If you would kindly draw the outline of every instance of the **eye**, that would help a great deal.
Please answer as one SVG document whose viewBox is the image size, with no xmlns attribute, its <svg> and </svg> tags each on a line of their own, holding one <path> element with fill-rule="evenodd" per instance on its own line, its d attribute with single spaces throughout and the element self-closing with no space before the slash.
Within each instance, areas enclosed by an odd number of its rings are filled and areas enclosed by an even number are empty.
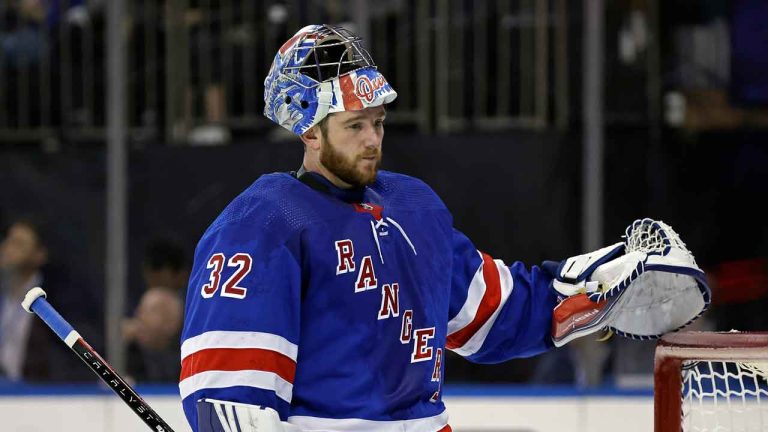
<svg viewBox="0 0 768 432">
<path fill-rule="evenodd" d="M 357 130 L 361 129 L 361 124 L 359 123 L 355 123 L 348 125 L 347 128 L 350 129 Z"/>
<path fill-rule="evenodd" d="M 375 125 L 378 128 L 382 128 L 384 125 L 384 120 L 382 119 L 378 119 L 380 120 L 376 120 Z"/>
</svg>

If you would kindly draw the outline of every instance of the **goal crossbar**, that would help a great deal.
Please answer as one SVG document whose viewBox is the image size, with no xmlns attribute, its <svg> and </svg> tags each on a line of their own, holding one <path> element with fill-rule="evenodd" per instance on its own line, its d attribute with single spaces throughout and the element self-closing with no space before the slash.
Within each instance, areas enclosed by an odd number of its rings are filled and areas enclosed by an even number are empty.
<svg viewBox="0 0 768 432">
<path fill-rule="evenodd" d="M 681 377 L 684 362 L 723 362 L 742 363 L 759 362 L 768 363 L 768 333 L 708 332 L 680 332 L 666 335 L 657 344 L 655 355 L 654 398 L 655 423 L 655 432 L 682 432 L 683 404 L 683 381 Z"/>
</svg>

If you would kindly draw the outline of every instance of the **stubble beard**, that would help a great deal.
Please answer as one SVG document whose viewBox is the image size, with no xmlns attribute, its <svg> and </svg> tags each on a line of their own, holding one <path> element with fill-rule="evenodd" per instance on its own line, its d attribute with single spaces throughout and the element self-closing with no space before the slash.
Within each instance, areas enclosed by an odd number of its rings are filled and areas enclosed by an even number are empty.
<svg viewBox="0 0 768 432">
<path fill-rule="evenodd" d="M 356 156 L 352 159 L 338 151 L 332 143 L 324 135 L 324 145 L 320 155 L 320 161 L 323 166 L 342 181 L 355 187 L 360 187 L 370 185 L 376 180 L 376 176 L 380 167 L 383 154 L 379 151 L 364 153 Z M 357 163 L 364 157 L 371 156 L 375 153 L 377 158 L 372 170 L 366 170 L 357 168 Z"/>
</svg>

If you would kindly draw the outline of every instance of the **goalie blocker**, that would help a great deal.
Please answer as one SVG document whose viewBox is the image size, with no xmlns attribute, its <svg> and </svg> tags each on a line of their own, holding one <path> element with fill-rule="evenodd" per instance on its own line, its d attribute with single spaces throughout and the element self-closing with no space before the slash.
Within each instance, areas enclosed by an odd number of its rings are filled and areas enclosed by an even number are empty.
<svg viewBox="0 0 768 432">
<path fill-rule="evenodd" d="M 693 256 L 675 231 L 665 223 L 646 218 L 634 222 L 626 229 L 624 241 L 593 252 L 569 258 L 560 263 L 552 262 L 545 263 L 556 276 L 551 286 L 562 295 L 561 300 L 553 312 L 552 336 L 554 344 L 559 347 L 574 339 L 605 329 L 633 339 L 656 339 L 668 332 L 683 328 L 702 314 L 710 303 L 711 293 L 703 271 L 698 267 Z"/>
<path fill-rule="evenodd" d="M 281 421 L 277 411 L 268 407 L 211 399 L 204 399 L 197 402 L 198 425 L 200 432 L 302 432 L 297 426 Z"/>
</svg>

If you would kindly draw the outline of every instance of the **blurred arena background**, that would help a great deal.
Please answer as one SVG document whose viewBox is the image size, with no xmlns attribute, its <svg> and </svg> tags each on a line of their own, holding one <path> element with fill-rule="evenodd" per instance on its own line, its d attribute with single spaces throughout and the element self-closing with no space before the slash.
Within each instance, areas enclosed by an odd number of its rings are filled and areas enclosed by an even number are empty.
<svg viewBox="0 0 768 432">
<path fill-rule="evenodd" d="M 709 275 L 715 303 L 696 327 L 714 330 L 768 330 L 768 224 L 762 207 L 768 195 L 768 4 L 761 0 L 438 0 L 398 1 L 334 0 L 3 0 L 0 4 L 0 220 L 5 260 L 25 247 L 13 227 L 32 232 L 32 249 L 48 253 L 30 260 L 55 306 L 123 374 L 130 377 L 177 430 L 186 430 L 175 384 L 178 374 L 178 326 L 186 274 L 199 235 L 230 200 L 263 173 L 298 169 L 300 142 L 263 118 L 263 81 L 277 48 L 301 26 L 320 22 L 346 25 L 362 36 L 376 63 L 400 94 L 389 110 L 383 168 L 421 177 L 437 191 L 454 214 L 455 222 L 480 248 L 507 262 L 557 260 L 618 241 L 626 225 L 643 216 L 664 220 L 678 231 Z M 540 357 L 495 365 L 471 365 L 455 355 L 447 359 L 446 401 L 457 431 L 651 430 L 654 343 L 615 339 L 602 343 L 583 341 Z M 20 319 L 11 308 L 1 307 L 0 348 L 0 414 L 13 430 L 140 430 L 142 426 L 51 333 L 30 324 L 29 339 L 16 340 Z M 160 286 L 178 290 L 170 296 L 152 290 Z M 4 285 L 3 300 L 13 301 Z"/>
</svg>

